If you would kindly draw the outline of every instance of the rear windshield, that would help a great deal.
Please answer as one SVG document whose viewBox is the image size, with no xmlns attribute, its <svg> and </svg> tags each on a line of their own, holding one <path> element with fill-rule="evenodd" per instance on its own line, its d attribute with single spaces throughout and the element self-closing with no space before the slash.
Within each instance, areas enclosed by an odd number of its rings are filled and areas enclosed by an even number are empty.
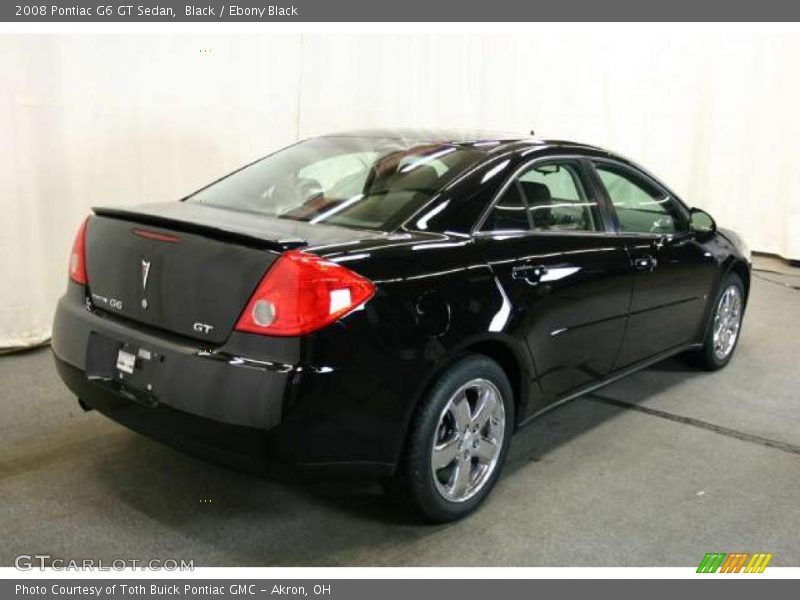
<svg viewBox="0 0 800 600">
<path fill-rule="evenodd" d="M 284 149 L 234 173 L 189 197 L 185 201 L 265 214 L 285 219 L 389 231 L 400 225 L 442 188 L 480 158 L 486 150 L 479 145 L 432 142 L 422 143 L 398 139 L 358 138 L 315 138 Z"/>
</svg>

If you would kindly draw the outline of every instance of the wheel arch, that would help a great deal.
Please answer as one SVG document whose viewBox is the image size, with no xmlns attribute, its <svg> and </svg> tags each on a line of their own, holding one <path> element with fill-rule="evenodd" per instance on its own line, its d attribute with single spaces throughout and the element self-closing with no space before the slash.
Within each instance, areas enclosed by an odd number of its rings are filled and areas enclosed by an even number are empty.
<svg viewBox="0 0 800 600">
<path fill-rule="evenodd" d="M 535 372 L 531 357 L 522 343 L 507 335 L 498 334 L 480 336 L 468 339 L 453 349 L 441 360 L 431 370 L 416 393 L 404 424 L 403 440 L 407 439 L 413 417 L 428 392 L 442 374 L 455 363 L 466 356 L 476 354 L 488 357 L 496 362 L 503 369 L 511 384 L 515 409 L 515 430 L 530 394 L 533 376 Z"/>
<path fill-rule="evenodd" d="M 530 355 L 521 343 L 506 335 L 500 334 L 471 338 L 455 348 L 430 371 L 414 397 L 403 424 L 402 441 L 396 465 L 407 445 L 414 417 L 427 393 L 445 371 L 460 360 L 469 355 L 482 355 L 494 360 L 503 370 L 511 383 L 515 412 L 515 420 L 512 431 L 516 431 L 530 394 L 534 371 L 534 366 Z"/>
<path fill-rule="evenodd" d="M 514 426 L 518 423 L 523 401 L 527 398 L 528 390 L 528 379 L 524 375 L 526 370 L 521 363 L 521 359 L 508 342 L 497 339 L 488 339 L 475 342 L 468 345 L 460 351 L 460 356 L 471 354 L 479 354 L 490 358 L 502 368 L 508 378 L 511 385 L 516 416 Z"/>
<path fill-rule="evenodd" d="M 734 259 L 726 272 L 726 276 L 730 273 L 736 273 L 742 280 L 744 287 L 744 303 L 746 308 L 749 297 L 751 278 L 750 268 L 744 260 L 738 259 Z"/>
<path fill-rule="evenodd" d="M 710 299 L 706 308 L 704 319 L 697 342 L 701 343 L 705 338 L 711 325 L 714 312 L 716 299 L 727 277 L 732 273 L 737 274 L 742 280 L 744 287 L 744 307 L 746 308 L 749 296 L 751 275 L 750 271 L 750 267 L 746 261 L 731 255 L 722 265 L 719 270 L 718 278 L 715 282 L 713 288 L 713 294 Z"/>
</svg>

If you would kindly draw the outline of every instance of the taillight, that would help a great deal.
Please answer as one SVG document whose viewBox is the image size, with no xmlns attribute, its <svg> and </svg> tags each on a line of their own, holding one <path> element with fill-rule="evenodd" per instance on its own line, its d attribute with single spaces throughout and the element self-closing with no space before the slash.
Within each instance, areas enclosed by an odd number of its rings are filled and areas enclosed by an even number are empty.
<svg viewBox="0 0 800 600">
<path fill-rule="evenodd" d="M 308 253 L 292 250 L 283 254 L 267 272 L 251 298 L 235 327 L 237 331 L 279 336 L 292 336 L 305 334 L 319 329 L 336 321 L 371 298 L 375 292 L 374 285 L 368 280 L 340 265 Z"/>
<path fill-rule="evenodd" d="M 87 285 L 86 263 L 85 256 L 85 240 L 87 225 L 89 217 L 86 217 L 82 223 L 75 237 L 72 248 L 69 261 L 69 278 L 76 283 L 83 285 Z"/>
</svg>

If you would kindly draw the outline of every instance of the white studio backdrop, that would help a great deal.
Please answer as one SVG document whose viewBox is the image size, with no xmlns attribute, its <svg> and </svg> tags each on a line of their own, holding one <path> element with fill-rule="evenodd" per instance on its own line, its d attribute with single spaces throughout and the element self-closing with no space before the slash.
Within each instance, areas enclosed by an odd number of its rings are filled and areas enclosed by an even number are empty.
<svg viewBox="0 0 800 600">
<path fill-rule="evenodd" d="M 800 260 L 800 171 L 797 167 L 800 93 L 796 62 L 800 52 L 800 35 L 789 33 L 691 31 L 683 33 L 632 25 L 572 31 L 568 26 L 522 33 L 419 34 L 47 35 L 0 35 L 0 347 L 31 345 L 48 339 L 55 302 L 65 289 L 68 252 L 77 226 L 92 206 L 132 204 L 177 199 L 230 170 L 300 138 L 343 129 L 392 126 L 487 128 L 525 133 L 535 128 L 537 137 L 577 140 L 604 146 L 630 156 L 663 179 L 689 203 L 709 210 L 721 225 L 739 230 L 753 249 Z"/>
</svg>

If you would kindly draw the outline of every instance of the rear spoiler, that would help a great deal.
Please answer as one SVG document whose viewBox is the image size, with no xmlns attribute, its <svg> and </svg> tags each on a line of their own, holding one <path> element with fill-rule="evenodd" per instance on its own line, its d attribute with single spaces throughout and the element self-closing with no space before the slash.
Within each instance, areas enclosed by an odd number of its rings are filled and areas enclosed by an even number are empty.
<svg viewBox="0 0 800 600">
<path fill-rule="evenodd" d="M 199 223 L 130 210 L 104 207 L 92 207 L 92 211 L 97 215 L 135 223 L 176 230 L 217 240 L 257 248 L 276 251 L 284 251 L 309 245 L 307 241 L 299 238 L 285 239 L 272 239 L 256 235 L 250 232 L 245 232 Z"/>
</svg>

